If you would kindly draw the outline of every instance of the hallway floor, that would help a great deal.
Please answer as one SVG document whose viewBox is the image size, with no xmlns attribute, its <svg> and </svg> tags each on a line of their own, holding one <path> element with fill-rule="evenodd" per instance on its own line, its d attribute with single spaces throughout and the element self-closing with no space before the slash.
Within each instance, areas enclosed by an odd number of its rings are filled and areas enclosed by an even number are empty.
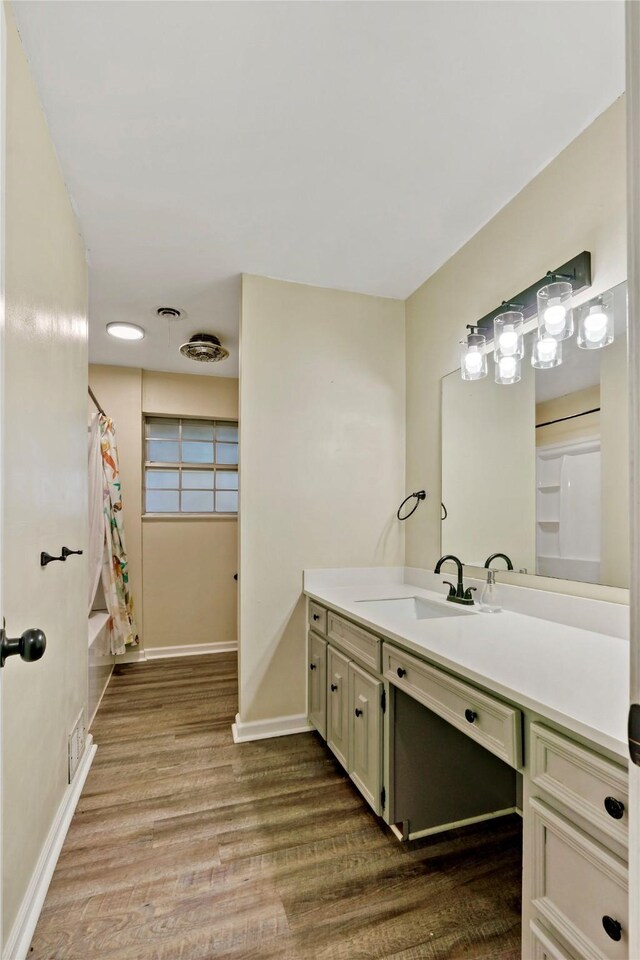
<svg viewBox="0 0 640 960">
<path fill-rule="evenodd" d="M 236 656 L 214 655 L 118 666 L 91 729 L 99 747 L 53 878 L 29 955 L 34 960 L 204 960 L 212 957 L 248 960 L 518 960 L 520 953 L 521 824 L 516 816 L 402 846 L 372 813 L 320 740 L 312 733 L 234 746 L 230 726 L 237 709 Z"/>
</svg>

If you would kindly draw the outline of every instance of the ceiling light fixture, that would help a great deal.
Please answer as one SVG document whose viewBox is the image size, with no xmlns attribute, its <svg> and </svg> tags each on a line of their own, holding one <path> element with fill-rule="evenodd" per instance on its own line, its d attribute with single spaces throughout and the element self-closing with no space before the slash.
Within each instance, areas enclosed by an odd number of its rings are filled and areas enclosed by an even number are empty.
<svg viewBox="0 0 640 960">
<path fill-rule="evenodd" d="M 547 369 L 559 366 L 562 362 L 562 347 L 560 341 L 551 336 L 544 336 L 538 338 L 533 345 L 531 364 L 535 369 Z"/>
<path fill-rule="evenodd" d="M 137 341 L 143 339 L 145 335 L 144 329 L 136 324 L 124 322 L 111 322 L 106 325 L 107 333 L 111 336 L 118 339 L 130 341 Z"/>
</svg>

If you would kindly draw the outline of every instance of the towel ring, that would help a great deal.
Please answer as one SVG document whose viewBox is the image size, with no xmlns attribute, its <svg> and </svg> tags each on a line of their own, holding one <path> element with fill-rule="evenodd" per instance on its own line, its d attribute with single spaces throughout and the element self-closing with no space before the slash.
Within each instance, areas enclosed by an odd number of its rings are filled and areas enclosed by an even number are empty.
<svg viewBox="0 0 640 960">
<path fill-rule="evenodd" d="M 397 511 L 397 516 L 398 520 L 403 521 L 409 518 L 415 511 L 419 505 L 420 501 L 425 500 L 427 495 L 425 489 L 409 494 L 403 501 Z M 403 516 L 401 516 L 401 510 L 407 502 L 415 497 L 416 502 L 410 511 Z"/>
</svg>

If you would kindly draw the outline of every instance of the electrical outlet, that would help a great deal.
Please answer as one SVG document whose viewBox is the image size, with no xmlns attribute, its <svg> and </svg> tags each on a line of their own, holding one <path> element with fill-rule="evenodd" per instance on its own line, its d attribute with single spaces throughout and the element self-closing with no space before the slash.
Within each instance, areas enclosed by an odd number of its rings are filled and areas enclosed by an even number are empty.
<svg viewBox="0 0 640 960">
<path fill-rule="evenodd" d="M 86 729 L 84 717 L 84 712 L 81 712 L 77 719 L 71 732 L 68 738 L 68 783 L 72 782 L 85 750 L 86 744 Z"/>
</svg>

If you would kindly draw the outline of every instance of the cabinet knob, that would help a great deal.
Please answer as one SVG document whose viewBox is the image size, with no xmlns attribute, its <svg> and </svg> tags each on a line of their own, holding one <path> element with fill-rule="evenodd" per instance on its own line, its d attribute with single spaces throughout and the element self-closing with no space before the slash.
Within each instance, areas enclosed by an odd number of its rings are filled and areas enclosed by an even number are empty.
<svg viewBox="0 0 640 960">
<path fill-rule="evenodd" d="M 611 796 L 607 796 L 604 801 L 604 806 L 607 813 L 613 818 L 618 820 L 623 818 L 625 807 L 623 802 Z"/>
<path fill-rule="evenodd" d="M 314 621 L 318 621 L 320 619 L 320 615 L 314 613 L 313 615 L 313 619 Z"/>
<path fill-rule="evenodd" d="M 338 690 L 338 688 L 337 684 L 331 683 L 330 688 L 332 692 L 334 692 Z"/>
<path fill-rule="evenodd" d="M 405 676 L 407 671 L 403 668 L 402 667 L 398 667 L 396 672 L 397 672 L 398 677 L 401 678 Z"/>
<path fill-rule="evenodd" d="M 314 663 L 310 663 L 309 665 L 309 669 L 311 670 L 315 670 L 317 665 Z"/>
<path fill-rule="evenodd" d="M 357 708 L 355 710 L 355 716 L 357 717 L 361 717 L 363 713 L 363 712 L 361 709 Z"/>
<path fill-rule="evenodd" d="M 467 708 L 465 711 L 465 719 L 470 723 L 474 723 L 477 718 L 477 713 L 471 709 Z"/>
<path fill-rule="evenodd" d="M 620 941 L 622 937 L 622 926 L 618 921 L 609 916 L 605 915 L 602 919 L 602 924 L 605 931 L 610 938 L 615 941 Z"/>
</svg>

